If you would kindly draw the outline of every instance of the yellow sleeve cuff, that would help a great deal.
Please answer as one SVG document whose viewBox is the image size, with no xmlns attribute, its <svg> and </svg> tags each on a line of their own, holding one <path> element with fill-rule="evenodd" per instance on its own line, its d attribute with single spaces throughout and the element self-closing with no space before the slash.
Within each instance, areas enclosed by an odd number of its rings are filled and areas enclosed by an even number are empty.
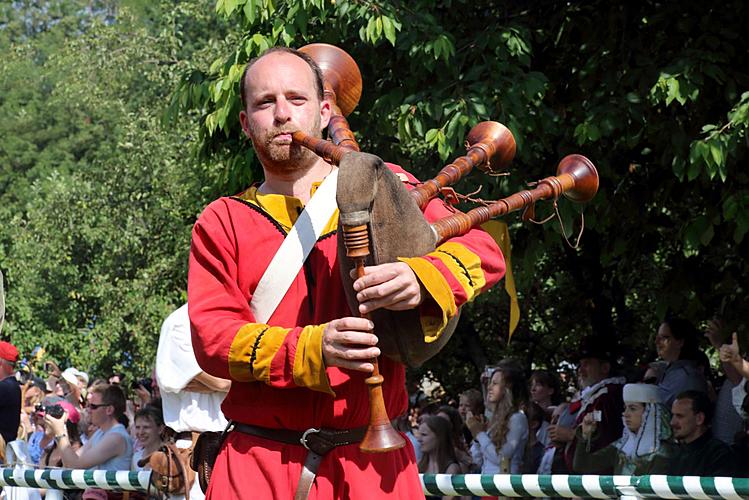
<svg viewBox="0 0 749 500">
<path fill-rule="evenodd" d="M 322 351 L 322 338 L 325 325 L 304 326 L 298 340 L 294 359 L 293 372 L 293 377 L 295 385 L 326 393 L 335 396 L 335 394 L 331 387 L 326 371 Z"/>
<path fill-rule="evenodd" d="M 248 323 L 240 328 L 231 344 L 228 355 L 229 371 L 232 380 L 243 382 L 259 381 L 270 384 L 270 366 L 273 358 L 280 347 L 289 331 L 289 329 L 277 327 L 270 327 L 264 324 Z"/>
<path fill-rule="evenodd" d="M 418 257 L 414 258 L 400 258 L 399 260 L 409 265 L 422 285 L 430 296 L 431 301 L 422 303 L 421 310 L 421 324 L 425 342 L 429 343 L 438 339 L 450 319 L 455 316 L 457 309 L 452 291 L 444 276 L 429 262 L 425 259 Z"/>
</svg>

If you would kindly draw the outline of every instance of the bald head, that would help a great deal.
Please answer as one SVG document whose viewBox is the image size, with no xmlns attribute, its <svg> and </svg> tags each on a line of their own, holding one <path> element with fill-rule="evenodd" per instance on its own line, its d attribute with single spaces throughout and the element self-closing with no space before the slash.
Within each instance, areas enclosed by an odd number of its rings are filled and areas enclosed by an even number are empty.
<svg viewBox="0 0 749 500">
<path fill-rule="evenodd" d="M 321 102 L 324 98 L 324 87 L 322 71 L 315 61 L 308 55 L 298 50 L 286 47 L 272 47 L 248 62 L 244 69 L 240 83 L 240 98 L 244 107 L 247 107 L 247 94 L 248 82 L 252 77 L 250 70 L 257 62 L 266 57 L 275 54 L 288 54 L 299 58 L 305 62 L 309 68 L 314 81 L 315 92 Z"/>
</svg>

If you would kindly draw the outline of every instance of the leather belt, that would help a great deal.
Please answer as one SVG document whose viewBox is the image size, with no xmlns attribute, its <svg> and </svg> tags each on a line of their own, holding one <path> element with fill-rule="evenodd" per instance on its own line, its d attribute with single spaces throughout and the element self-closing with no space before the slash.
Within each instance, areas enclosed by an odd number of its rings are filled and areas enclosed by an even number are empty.
<svg viewBox="0 0 749 500">
<path fill-rule="evenodd" d="M 302 471 L 295 493 L 294 500 L 301 500 L 307 499 L 323 456 L 336 447 L 361 442 L 368 427 L 362 427 L 346 430 L 341 430 L 321 428 L 311 428 L 304 431 L 296 431 L 280 429 L 273 429 L 233 422 L 229 430 L 235 430 L 247 434 L 291 445 L 304 446 L 308 451 Z"/>
<path fill-rule="evenodd" d="M 321 428 L 322 429 L 311 428 L 304 431 L 297 431 L 281 429 L 273 429 L 234 422 L 234 430 L 247 434 L 287 444 L 303 446 L 307 449 L 323 456 L 335 447 L 361 442 L 364 437 L 367 427 L 344 430 Z"/>
</svg>

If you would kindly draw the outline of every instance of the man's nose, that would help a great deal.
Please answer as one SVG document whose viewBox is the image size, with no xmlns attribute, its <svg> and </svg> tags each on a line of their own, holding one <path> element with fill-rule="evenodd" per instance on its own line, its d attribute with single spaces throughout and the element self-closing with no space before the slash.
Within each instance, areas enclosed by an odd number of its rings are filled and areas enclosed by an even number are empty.
<svg viewBox="0 0 749 500">
<path fill-rule="evenodd" d="M 286 123 L 290 118 L 290 106 L 288 102 L 285 98 L 279 98 L 276 102 L 274 110 L 274 118 L 277 123 Z"/>
</svg>

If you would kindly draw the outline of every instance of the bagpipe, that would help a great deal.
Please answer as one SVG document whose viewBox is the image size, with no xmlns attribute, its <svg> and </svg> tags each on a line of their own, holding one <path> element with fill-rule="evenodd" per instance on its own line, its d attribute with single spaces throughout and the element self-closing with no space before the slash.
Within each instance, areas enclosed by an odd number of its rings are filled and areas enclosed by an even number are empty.
<svg viewBox="0 0 749 500">
<path fill-rule="evenodd" d="M 431 223 L 425 220 L 422 210 L 431 199 L 469 173 L 473 168 L 493 172 L 506 168 L 514 158 L 516 146 L 512 133 L 502 124 L 490 121 L 482 122 L 473 127 L 467 137 L 467 152 L 443 168 L 436 176 L 411 190 L 376 156 L 362 153 L 351 155 L 359 147 L 345 117 L 357 106 L 362 90 L 362 78 L 356 62 L 342 49 L 326 44 L 311 44 L 300 49 L 319 65 L 324 77 L 324 97 L 331 105 L 332 115 L 328 128 L 328 141 L 296 131 L 292 135 L 293 142 L 309 149 L 328 162 L 339 166 L 336 197 L 339 211 L 338 254 L 341 276 L 351 311 L 358 311 L 358 303 L 349 271 L 355 268 L 357 277 L 364 276 L 364 266 L 395 262 L 398 258 L 419 257 L 433 251 L 441 243 L 489 220 L 519 210 L 532 211 L 536 201 L 559 198 L 561 194 L 574 202 L 588 202 L 598 190 L 598 174 L 592 162 L 580 154 L 567 155 L 558 165 L 556 175 L 538 181 L 533 188 L 476 208 L 464 213 L 457 211 L 446 217 Z M 449 340 L 456 327 L 459 314 L 454 315 L 437 339 L 424 339 L 418 309 L 399 311 L 380 309 L 370 314 L 382 354 L 409 366 L 418 366 L 438 353 Z M 384 452 L 402 447 L 406 442 L 392 427 L 386 411 L 382 394 L 382 377 L 374 359 L 374 373 L 366 380 L 370 395 L 370 425 L 360 448 L 366 452 Z"/>
</svg>

